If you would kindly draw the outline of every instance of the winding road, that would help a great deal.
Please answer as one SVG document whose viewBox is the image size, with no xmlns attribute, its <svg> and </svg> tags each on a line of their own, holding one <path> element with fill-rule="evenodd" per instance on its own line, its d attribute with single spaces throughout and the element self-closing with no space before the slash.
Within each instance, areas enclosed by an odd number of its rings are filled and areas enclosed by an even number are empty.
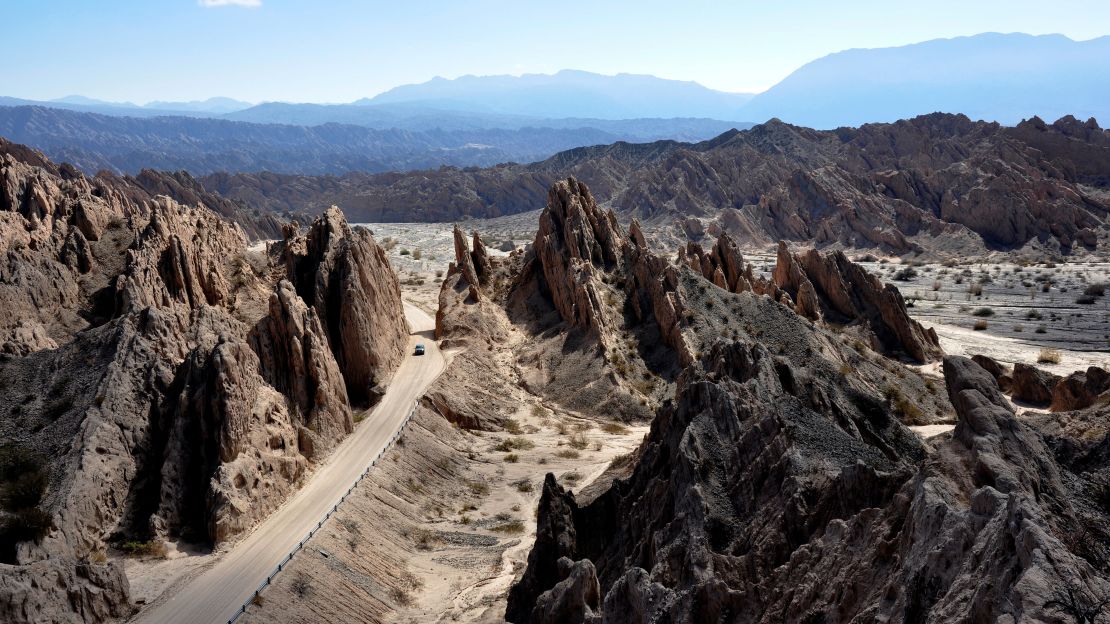
<svg viewBox="0 0 1110 624">
<path fill-rule="evenodd" d="M 382 400 L 348 438 L 343 441 L 327 460 L 289 500 L 245 538 L 230 548 L 216 563 L 186 584 L 172 597 L 158 602 L 137 616 L 136 622 L 198 624 L 227 622 L 281 561 L 317 524 L 387 445 L 403 423 L 412 405 L 445 367 L 444 360 L 433 338 L 434 320 L 416 307 L 405 302 L 404 310 L 412 332 L 409 341 L 408 355 L 397 370 Z M 423 341 L 427 348 L 425 356 L 413 356 L 414 346 Z"/>
</svg>

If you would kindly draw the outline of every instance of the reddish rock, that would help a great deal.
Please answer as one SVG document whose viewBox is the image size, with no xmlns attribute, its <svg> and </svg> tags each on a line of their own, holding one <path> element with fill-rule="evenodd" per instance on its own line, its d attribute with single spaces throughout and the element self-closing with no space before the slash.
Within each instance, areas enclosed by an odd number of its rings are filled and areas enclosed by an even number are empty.
<svg viewBox="0 0 1110 624">
<path fill-rule="evenodd" d="M 1095 404 L 1101 394 L 1110 391 L 1110 373 L 1101 368 L 1092 366 L 1084 372 L 1075 372 L 1060 380 L 1053 388 L 1050 410 L 1055 412 L 1060 411 L 1068 411 L 1087 408 Z"/>
</svg>

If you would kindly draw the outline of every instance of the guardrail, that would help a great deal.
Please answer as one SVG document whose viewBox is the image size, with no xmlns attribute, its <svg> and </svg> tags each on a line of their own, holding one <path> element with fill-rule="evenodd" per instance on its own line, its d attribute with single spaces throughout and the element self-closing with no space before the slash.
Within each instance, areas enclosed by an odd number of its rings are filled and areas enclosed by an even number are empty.
<svg viewBox="0 0 1110 624">
<path fill-rule="evenodd" d="M 233 624 L 245 613 L 247 609 L 273 581 L 278 574 L 291 562 L 293 558 L 323 526 L 338 509 L 338 508 L 369 473 L 370 471 L 393 445 L 402 433 L 414 414 L 419 402 L 418 398 L 410 408 L 402 423 L 379 453 L 348 489 L 325 514 L 323 518 L 308 533 L 267 576 L 266 578 L 228 621 L 228 624 Z"/>
</svg>

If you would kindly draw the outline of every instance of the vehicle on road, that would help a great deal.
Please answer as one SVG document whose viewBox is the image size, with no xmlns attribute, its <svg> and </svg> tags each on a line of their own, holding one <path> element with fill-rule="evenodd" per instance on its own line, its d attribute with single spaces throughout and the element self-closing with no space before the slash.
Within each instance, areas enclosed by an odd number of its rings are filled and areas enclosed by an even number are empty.
<svg viewBox="0 0 1110 624">
<path fill-rule="evenodd" d="M 422 343 L 418 343 L 415 348 L 414 355 L 421 356 L 425 354 L 425 345 Z"/>
</svg>

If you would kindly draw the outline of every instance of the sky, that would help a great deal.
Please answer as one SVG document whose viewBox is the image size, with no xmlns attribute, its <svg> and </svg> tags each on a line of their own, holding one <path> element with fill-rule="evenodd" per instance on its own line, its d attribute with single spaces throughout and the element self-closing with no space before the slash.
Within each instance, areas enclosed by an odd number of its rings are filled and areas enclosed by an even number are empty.
<svg viewBox="0 0 1110 624">
<path fill-rule="evenodd" d="M 1103 0 L 932 0 L 923 3 L 858 0 L 669 1 L 407 0 L 4 0 L 3 53 L 0 57 L 0 95 L 47 100 L 74 94 L 112 101 L 191 100 L 223 95 L 247 101 L 348 102 L 406 84 L 441 76 L 540 73 L 576 68 L 606 74 L 625 72 L 694 81 L 715 89 L 739 92 L 762 92 L 808 61 L 849 48 L 885 47 L 984 32 L 1060 33 L 1079 41 L 1110 34 L 1110 2 Z"/>
</svg>

